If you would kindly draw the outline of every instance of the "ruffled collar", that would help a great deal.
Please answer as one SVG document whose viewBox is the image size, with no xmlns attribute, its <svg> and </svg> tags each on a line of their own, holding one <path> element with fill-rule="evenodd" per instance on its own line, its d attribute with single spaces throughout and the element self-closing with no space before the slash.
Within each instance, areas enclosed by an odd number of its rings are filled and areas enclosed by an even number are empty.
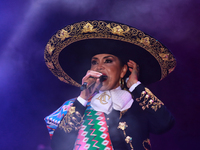
<svg viewBox="0 0 200 150">
<path fill-rule="evenodd" d="M 109 114 L 112 110 L 113 109 L 120 111 L 123 111 L 130 108 L 134 100 L 132 99 L 132 95 L 127 91 L 126 90 L 122 90 L 120 86 L 116 88 L 116 89 L 104 91 L 99 91 L 91 100 L 90 106 L 91 104 L 91 106 L 94 110 L 103 112 L 107 114 Z"/>
</svg>

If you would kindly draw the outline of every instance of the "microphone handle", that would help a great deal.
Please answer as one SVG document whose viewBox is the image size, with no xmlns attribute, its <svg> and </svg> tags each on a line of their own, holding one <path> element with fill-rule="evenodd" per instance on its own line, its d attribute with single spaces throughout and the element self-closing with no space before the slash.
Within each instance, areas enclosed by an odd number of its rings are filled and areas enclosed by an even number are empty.
<svg viewBox="0 0 200 150">
<path fill-rule="evenodd" d="M 96 82 L 96 78 L 91 77 L 88 79 L 91 79 L 87 82 L 84 82 L 80 88 L 81 91 L 85 90 L 86 89 L 87 89 Z M 101 82 L 105 81 L 107 78 L 107 76 L 105 75 L 103 75 L 99 77 L 100 81 Z"/>
</svg>

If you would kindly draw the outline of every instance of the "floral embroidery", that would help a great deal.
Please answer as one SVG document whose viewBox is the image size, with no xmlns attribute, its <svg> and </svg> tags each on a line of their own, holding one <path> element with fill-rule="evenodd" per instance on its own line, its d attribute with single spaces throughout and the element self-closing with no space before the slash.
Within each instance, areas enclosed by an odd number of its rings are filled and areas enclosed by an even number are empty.
<svg viewBox="0 0 200 150">
<path fill-rule="evenodd" d="M 132 137 L 128 136 L 125 138 L 125 140 L 129 145 L 130 143 L 131 150 L 135 150 L 134 149 L 131 142 L 132 142 Z"/>
<path fill-rule="evenodd" d="M 59 123 L 59 128 L 63 129 L 66 133 L 70 133 L 73 129 L 78 130 L 80 129 L 83 122 L 83 118 L 79 112 L 77 111 L 75 111 L 75 107 L 73 106 L 71 107 L 70 108 L 68 112 L 64 117 L 60 124 Z"/>
<path fill-rule="evenodd" d="M 110 24 L 108 24 L 107 26 L 110 30 L 111 28 L 111 31 L 112 33 L 120 36 L 124 36 L 124 33 L 127 33 L 130 29 L 127 25 L 127 29 L 124 31 L 120 25 L 118 25 L 112 28 Z"/>
<path fill-rule="evenodd" d="M 119 122 L 118 130 L 119 129 L 124 130 L 129 126 L 125 124 L 127 123 L 125 122 Z"/>
<path fill-rule="evenodd" d="M 132 137 L 128 136 L 125 138 L 125 140 L 127 143 L 131 143 L 132 141 Z"/>
<path fill-rule="evenodd" d="M 149 46 L 150 44 L 149 37 L 144 37 L 146 38 L 143 38 L 139 41 L 145 45 Z"/>
<path fill-rule="evenodd" d="M 53 52 L 55 48 L 52 46 L 50 45 L 52 44 L 47 44 L 46 49 L 50 55 L 52 55 L 52 51 Z"/>
<path fill-rule="evenodd" d="M 131 149 L 131 150 L 135 150 L 134 149 L 131 142 L 132 142 L 132 137 L 128 136 L 126 136 L 126 134 L 125 129 L 129 126 L 125 123 L 127 122 L 119 122 L 118 129 L 121 129 L 123 131 L 126 143 L 128 143 L 130 145 Z"/>
<path fill-rule="evenodd" d="M 163 48 L 160 49 L 161 53 L 160 51 L 159 55 L 162 59 L 164 61 L 175 61 L 174 57 L 171 57 L 170 53 L 168 53 L 167 49 Z M 172 68 L 171 67 L 171 69 L 172 69 Z"/>
<path fill-rule="evenodd" d="M 115 34 L 121 35 L 123 32 L 123 30 L 119 25 L 117 26 L 112 29 L 112 33 Z"/>
<path fill-rule="evenodd" d="M 84 33 L 91 32 L 95 32 L 97 30 L 93 29 L 93 26 L 89 23 L 88 23 L 84 26 L 83 27 L 82 33 L 83 32 Z"/>
<path fill-rule="evenodd" d="M 61 31 L 60 29 L 60 32 L 56 34 L 56 37 L 61 39 L 62 41 L 66 39 L 67 38 L 72 37 L 70 35 L 66 30 L 62 29 Z"/>
<path fill-rule="evenodd" d="M 51 62 L 46 62 L 46 63 L 48 67 L 48 68 L 53 69 L 54 69 L 53 63 Z"/>
<path fill-rule="evenodd" d="M 144 150 L 150 150 L 151 148 L 151 146 L 150 139 L 146 139 L 148 140 L 144 140 L 142 144 L 144 145 L 142 146 L 146 149 Z"/>
<path fill-rule="evenodd" d="M 169 54 L 161 53 L 159 53 L 159 56 L 165 61 L 169 60 Z"/>
<path fill-rule="evenodd" d="M 142 92 L 140 98 L 136 98 L 136 101 L 140 102 L 139 105 L 142 106 L 143 111 L 144 110 L 147 108 L 151 108 L 155 111 L 157 111 L 158 108 L 160 108 L 162 107 L 160 106 L 165 104 L 157 98 L 148 88 L 145 88 L 145 91 Z M 144 99 L 143 100 L 143 101 L 140 100 Z"/>
</svg>

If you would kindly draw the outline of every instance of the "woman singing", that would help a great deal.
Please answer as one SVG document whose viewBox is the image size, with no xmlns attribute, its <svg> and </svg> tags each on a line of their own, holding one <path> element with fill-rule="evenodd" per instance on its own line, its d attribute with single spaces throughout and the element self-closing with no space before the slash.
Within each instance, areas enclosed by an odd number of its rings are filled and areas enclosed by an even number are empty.
<svg viewBox="0 0 200 150">
<path fill-rule="evenodd" d="M 66 101 L 63 105 L 50 115 L 45 118 L 51 139 L 51 145 L 53 150 L 129 150 L 150 150 L 151 146 L 149 136 L 150 133 L 159 134 L 166 132 L 174 125 L 174 118 L 164 105 L 164 103 L 160 100 L 145 86 L 155 82 L 161 80 L 174 70 L 176 64 L 176 60 L 170 51 L 157 40 L 137 29 L 126 25 L 114 22 L 98 21 L 83 21 L 66 27 L 58 31 L 48 42 L 45 51 L 45 60 L 48 67 L 61 81 L 79 87 L 80 93 L 77 97 Z"/>
</svg>

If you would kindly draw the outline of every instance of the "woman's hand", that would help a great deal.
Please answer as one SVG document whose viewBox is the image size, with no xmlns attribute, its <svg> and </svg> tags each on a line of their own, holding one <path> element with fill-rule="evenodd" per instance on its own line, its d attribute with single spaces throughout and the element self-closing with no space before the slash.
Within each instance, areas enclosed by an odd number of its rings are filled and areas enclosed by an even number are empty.
<svg viewBox="0 0 200 150">
<path fill-rule="evenodd" d="M 127 64 L 129 68 L 129 70 L 131 73 L 127 82 L 127 87 L 129 88 L 135 83 L 137 83 L 138 79 L 139 72 L 139 68 L 138 68 L 136 63 L 134 61 L 130 60 L 129 59 L 129 63 L 128 61 Z"/>
<path fill-rule="evenodd" d="M 94 77 L 92 78 L 96 79 L 96 82 L 91 86 L 89 88 L 82 91 L 81 90 L 80 97 L 86 100 L 88 100 L 88 99 L 95 91 L 96 90 L 100 89 L 100 85 L 101 83 L 99 77 L 102 76 L 102 73 L 91 70 L 88 70 L 86 75 L 82 78 L 82 85 L 85 81 L 86 82 L 90 79 L 88 78 Z"/>
</svg>

